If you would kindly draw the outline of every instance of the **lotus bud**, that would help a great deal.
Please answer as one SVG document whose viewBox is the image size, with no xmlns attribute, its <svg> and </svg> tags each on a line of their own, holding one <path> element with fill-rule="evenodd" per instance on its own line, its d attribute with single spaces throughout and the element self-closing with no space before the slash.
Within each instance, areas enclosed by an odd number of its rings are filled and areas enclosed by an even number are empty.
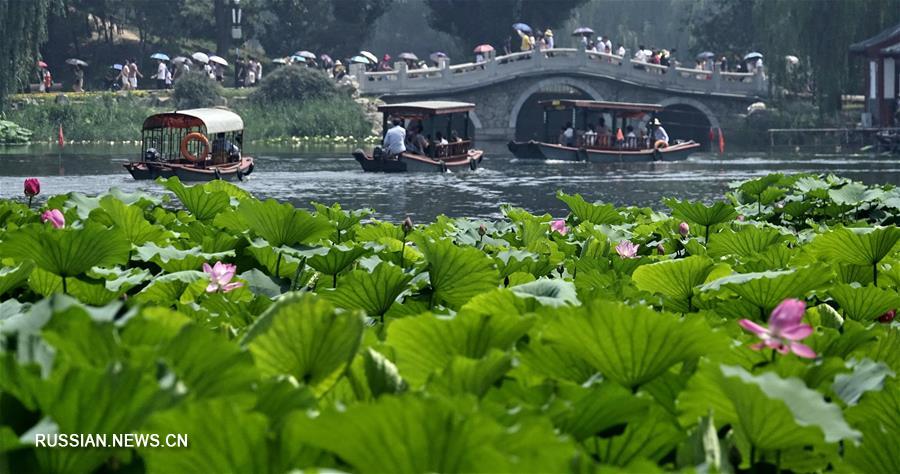
<svg viewBox="0 0 900 474">
<path fill-rule="evenodd" d="M 656 248 L 658 255 L 665 255 L 665 248 L 662 243 L 659 243 Z"/>
<path fill-rule="evenodd" d="M 895 317 L 896 313 L 896 309 L 893 309 L 888 311 L 882 315 L 878 318 L 878 321 L 882 323 L 889 323 L 893 321 Z"/>
<path fill-rule="evenodd" d="M 27 197 L 32 198 L 40 193 L 40 181 L 36 178 L 27 178 L 24 182 L 24 193 Z"/>
<path fill-rule="evenodd" d="M 485 225 L 483 224 L 481 224 L 478 229 L 478 233 L 480 237 L 484 237 L 485 234 L 486 236 L 487 230 L 487 229 Z"/>
<path fill-rule="evenodd" d="M 740 222 L 744 222 L 745 218 L 745 216 L 743 215 L 738 215 L 736 219 L 736 220 Z"/>
<path fill-rule="evenodd" d="M 54 228 L 59 229 L 65 227 L 65 219 L 63 214 L 57 209 L 53 209 L 44 212 L 41 217 L 43 222 L 50 222 Z"/>
<path fill-rule="evenodd" d="M 414 226 L 412 221 L 410 217 L 408 215 L 404 220 L 401 225 L 404 234 L 408 234 L 413 228 Z"/>
<path fill-rule="evenodd" d="M 679 225 L 679 232 L 681 236 L 685 237 L 689 234 L 690 230 L 688 223 L 682 221 Z"/>
</svg>

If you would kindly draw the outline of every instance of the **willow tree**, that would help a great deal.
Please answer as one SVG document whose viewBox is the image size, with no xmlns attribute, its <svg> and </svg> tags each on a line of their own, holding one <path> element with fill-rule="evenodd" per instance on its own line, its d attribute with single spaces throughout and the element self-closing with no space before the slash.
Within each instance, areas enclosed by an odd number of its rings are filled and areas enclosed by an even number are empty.
<svg viewBox="0 0 900 474">
<path fill-rule="evenodd" d="M 52 6 L 56 6 L 58 0 L 0 0 L 0 68 L 0 110 L 4 107 L 7 94 L 18 89 L 23 84 L 27 82 L 28 74 L 33 72 L 38 55 L 38 49 L 47 38 L 47 18 Z"/>
</svg>

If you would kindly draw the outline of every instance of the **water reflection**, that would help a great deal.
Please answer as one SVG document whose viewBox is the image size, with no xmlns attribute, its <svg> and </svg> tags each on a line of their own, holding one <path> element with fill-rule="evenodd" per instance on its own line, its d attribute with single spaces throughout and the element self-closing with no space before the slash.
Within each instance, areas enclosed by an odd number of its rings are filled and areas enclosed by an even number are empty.
<svg viewBox="0 0 900 474">
<path fill-rule="evenodd" d="M 866 155 L 799 155 L 752 153 L 719 155 L 699 154 L 684 162 L 664 163 L 598 165 L 583 163 L 534 163 L 514 159 L 501 143 L 482 143 L 487 153 L 483 168 L 468 174 L 427 174 L 387 175 L 362 173 L 347 147 L 323 147 L 301 149 L 252 147 L 251 151 L 258 160 L 257 170 L 243 187 L 261 198 L 271 197 L 303 206 L 314 200 L 328 203 L 339 202 L 346 208 L 372 207 L 379 217 L 399 219 L 408 214 L 418 220 L 429 220 L 437 215 L 495 217 L 499 215 L 499 206 L 507 203 L 540 213 L 563 214 L 566 207 L 555 198 L 556 189 L 582 194 L 589 200 L 660 207 L 661 199 L 669 196 L 705 200 L 720 198 L 731 181 L 760 176 L 768 173 L 829 172 L 872 183 L 900 184 L 900 165 L 889 157 Z M 115 186 L 130 191 L 162 192 L 156 183 L 133 181 L 121 165 L 138 154 L 135 147 L 86 146 L 68 146 L 60 153 L 55 146 L 0 147 L 0 197 L 21 196 L 23 177 L 40 177 L 44 195 L 76 191 L 94 195 Z"/>
</svg>

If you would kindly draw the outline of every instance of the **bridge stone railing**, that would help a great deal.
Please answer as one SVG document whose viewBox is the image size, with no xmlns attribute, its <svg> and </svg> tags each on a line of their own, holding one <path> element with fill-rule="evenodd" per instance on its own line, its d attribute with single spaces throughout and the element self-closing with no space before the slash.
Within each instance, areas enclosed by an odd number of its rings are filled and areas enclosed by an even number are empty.
<svg viewBox="0 0 900 474">
<path fill-rule="evenodd" d="M 681 93 L 746 98 L 767 96 L 767 81 L 762 73 L 734 73 L 649 64 L 610 54 L 587 51 L 582 48 L 559 48 L 546 50 L 516 53 L 500 56 L 488 56 L 484 62 L 451 65 L 443 60 L 438 67 L 408 70 L 405 63 L 397 62 L 393 71 L 381 72 L 365 72 L 361 66 L 354 64 L 350 71 L 356 76 L 362 94 L 384 96 L 438 95 L 478 88 L 519 77 L 564 74 L 605 78 L 639 86 Z"/>
</svg>

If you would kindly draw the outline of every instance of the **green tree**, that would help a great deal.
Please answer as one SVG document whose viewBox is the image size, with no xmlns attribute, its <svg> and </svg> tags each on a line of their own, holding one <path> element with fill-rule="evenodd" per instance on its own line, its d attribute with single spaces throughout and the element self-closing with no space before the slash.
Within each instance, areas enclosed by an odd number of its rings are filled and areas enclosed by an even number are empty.
<svg viewBox="0 0 900 474">
<path fill-rule="evenodd" d="M 499 50 L 510 39 L 514 50 L 519 38 L 511 28 L 513 23 L 523 22 L 535 28 L 556 28 L 569 18 L 573 9 L 587 0 L 497 0 L 487 1 L 455 0 L 426 0 L 431 12 L 429 16 L 429 25 L 436 30 L 450 34 L 460 42 L 462 47 L 469 49 L 479 43 L 489 43 Z"/>
<path fill-rule="evenodd" d="M 55 0 L 32 0 L 28 1 L 12 0 L 0 0 L 0 62 L 0 110 L 4 106 L 6 95 L 30 82 L 29 75 L 35 74 L 35 63 L 38 58 L 38 49 L 47 37 L 46 23 L 51 7 L 58 6 Z"/>
</svg>

